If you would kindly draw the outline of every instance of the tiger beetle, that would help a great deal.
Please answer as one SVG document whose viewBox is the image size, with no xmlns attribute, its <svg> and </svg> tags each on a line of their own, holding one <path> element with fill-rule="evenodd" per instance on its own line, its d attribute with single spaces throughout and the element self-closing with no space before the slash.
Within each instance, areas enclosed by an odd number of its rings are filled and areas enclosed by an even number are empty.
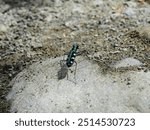
<svg viewBox="0 0 150 130">
<path fill-rule="evenodd" d="M 72 63 L 76 63 L 76 67 L 77 65 L 77 64 L 75 60 L 76 54 L 77 56 L 77 51 L 79 47 L 78 46 L 75 42 L 72 47 L 72 48 L 68 54 L 68 56 L 66 62 L 67 67 L 70 67 L 74 64 Z"/>
<path fill-rule="evenodd" d="M 64 70 L 65 67 L 66 68 L 70 68 L 75 62 L 76 65 L 74 75 L 75 77 L 77 66 L 77 61 L 76 63 L 75 58 L 77 55 L 77 50 L 79 49 L 79 45 L 78 47 L 77 43 L 74 43 L 71 50 L 69 51 L 70 52 L 64 55 L 67 55 L 67 59 L 65 61 L 64 57 L 63 60 L 60 61 L 61 67 L 62 68 L 63 68 L 63 71 L 61 72 L 65 71 L 67 73 L 67 80 L 68 78 L 68 74 L 66 70 Z M 61 80 L 63 78 L 65 78 L 66 74 L 62 77 L 61 76 Z M 65 64 L 62 64 L 62 62 L 65 62 Z M 76 81 L 76 78 L 75 79 Z"/>
</svg>

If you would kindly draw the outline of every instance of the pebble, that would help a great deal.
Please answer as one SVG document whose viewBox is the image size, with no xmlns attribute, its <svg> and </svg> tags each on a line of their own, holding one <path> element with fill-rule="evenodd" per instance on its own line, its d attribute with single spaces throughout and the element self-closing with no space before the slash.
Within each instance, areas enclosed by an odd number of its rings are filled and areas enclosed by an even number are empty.
<svg viewBox="0 0 150 130">
<path fill-rule="evenodd" d="M 119 13 L 113 13 L 110 15 L 110 19 L 113 21 L 117 19 L 121 16 Z"/>
<path fill-rule="evenodd" d="M 98 7 L 102 5 L 103 5 L 103 0 L 92 0 L 93 6 Z"/>
<path fill-rule="evenodd" d="M 126 5 L 131 8 L 136 8 L 137 7 L 137 3 L 132 1 L 127 1 L 129 2 L 125 2 L 124 5 Z"/>
<path fill-rule="evenodd" d="M 55 0 L 55 6 L 57 7 L 62 6 L 63 3 L 62 0 Z"/>
<path fill-rule="evenodd" d="M 54 19 L 53 18 L 52 14 L 49 14 L 46 18 L 47 23 L 48 22 L 50 22 Z"/>
<path fill-rule="evenodd" d="M 7 12 L 8 9 L 9 11 L 10 5 L 6 4 L 2 6 L 1 11 L 2 12 L 4 13 Z"/>
<path fill-rule="evenodd" d="M 2 33 L 6 33 L 8 29 L 8 27 L 6 25 L 2 24 L 0 24 L 0 35 Z"/>
<path fill-rule="evenodd" d="M 125 9 L 126 10 L 122 13 L 129 17 L 136 17 L 136 14 L 134 10 L 132 9 L 134 8 L 127 7 L 129 8 Z"/>
<path fill-rule="evenodd" d="M 84 13 L 84 7 L 83 6 L 79 4 L 78 6 L 78 4 L 74 4 L 73 8 L 72 9 L 72 13 L 77 13 L 81 14 Z"/>
</svg>

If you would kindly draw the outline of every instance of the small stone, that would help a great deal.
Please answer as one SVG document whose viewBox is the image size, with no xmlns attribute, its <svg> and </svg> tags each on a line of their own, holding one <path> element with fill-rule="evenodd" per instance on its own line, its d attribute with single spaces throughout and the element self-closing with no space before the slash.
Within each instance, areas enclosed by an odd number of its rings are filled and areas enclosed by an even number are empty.
<svg viewBox="0 0 150 130">
<path fill-rule="evenodd" d="M 53 16 L 50 14 L 46 17 L 46 21 L 49 22 L 53 20 Z"/>
<path fill-rule="evenodd" d="M 63 4 L 61 0 L 55 0 L 55 6 L 58 7 L 62 5 Z"/>
<path fill-rule="evenodd" d="M 3 4 L 2 9 L 1 7 L 1 12 L 5 13 L 6 12 L 9 10 L 10 6 L 9 4 Z"/>
<path fill-rule="evenodd" d="M 134 10 L 131 8 L 127 8 L 124 12 L 123 14 L 127 15 L 129 17 L 135 17 L 135 13 L 136 14 Z"/>
<path fill-rule="evenodd" d="M 7 74 L 10 76 L 8 77 L 12 77 L 12 74 L 11 73 Z"/>
<path fill-rule="evenodd" d="M 125 2 L 124 5 L 126 5 L 131 8 L 133 8 L 137 7 L 137 3 L 136 2 L 128 1 L 129 2 Z"/>
<path fill-rule="evenodd" d="M 32 42 L 30 43 L 31 45 L 31 47 L 35 49 L 35 48 L 39 48 L 43 46 L 42 42 L 39 40 L 35 38 L 32 38 Z"/>
<path fill-rule="evenodd" d="M 6 33 L 8 29 L 8 27 L 6 25 L 2 24 L 0 24 L 0 35 L 2 33 Z"/>
<path fill-rule="evenodd" d="M 72 9 L 72 13 L 82 13 L 80 14 L 84 13 L 84 7 L 81 5 L 74 5 Z"/>
<path fill-rule="evenodd" d="M 120 14 L 118 13 L 113 13 L 110 15 L 110 19 L 113 21 L 120 17 Z"/>
<path fill-rule="evenodd" d="M 144 69 L 144 72 L 148 72 L 148 69 Z"/>
<path fill-rule="evenodd" d="M 93 1 L 92 1 L 94 6 L 98 7 L 102 5 L 103 5 L 103 0 L 95 0 Z"/>
</svg>

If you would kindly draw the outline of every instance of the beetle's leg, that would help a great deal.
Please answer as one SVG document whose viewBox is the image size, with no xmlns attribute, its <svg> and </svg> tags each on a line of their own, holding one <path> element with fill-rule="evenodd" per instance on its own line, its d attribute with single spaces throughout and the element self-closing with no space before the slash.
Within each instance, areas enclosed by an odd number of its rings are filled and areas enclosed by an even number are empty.
<svg viewBox="0 0 150 130">
<path fill-rule="evenodd" d="M 67 72 L 67 79 L 68 81 L 68 77 L 69 77 Z M 67 67 L 67 69 L 68 69 L 68 68 Z"/>
<path fill-rule="evenodd" d="M 76 73 L 77 67 L 77 63 L 78 62 L 74 61 L 75 65 L 75 69 L 74 74 L 75 82 L 76 84 Z"/>
</svg>

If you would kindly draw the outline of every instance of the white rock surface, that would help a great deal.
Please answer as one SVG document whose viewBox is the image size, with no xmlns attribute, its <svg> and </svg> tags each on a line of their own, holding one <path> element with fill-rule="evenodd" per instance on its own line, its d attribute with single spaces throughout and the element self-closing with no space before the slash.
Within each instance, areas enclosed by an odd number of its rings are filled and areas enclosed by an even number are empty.
<svg viewBox="0 0 150 130">
<path fill-rule="evenodd" d="M 98 65 L 87 60 L 81 57 L 77 57 L 77 62 L 76 81 L 76 85 L 75 82 L 74 73 L 71 73 L 71 71 L 68 71 L 68 75 L 69 79 L 65 78 L 61 80 L 57 80 L 57 73 L 60 68 L 59 61 L 63 58 L 49 59 L 42 62 L 35 63 L 20 73 L 14 78 L 10 84 L 13 86 L 11 91 L 6 98 L 11 101 L 12 101 L 11 112 L 150 112 L 150 98 L 149 94 L 150 90 L 150 72 L 145 73 L 144 71 L 138 72 L 128 72 L 120 74 L 119 73 L 109 74 L 103 75 L 100 71 L 100 69 Z M 74 71 L 75 65 L 70 69 Z"/>
<path fill-rule="evenodd" d="M 123 59 L 119 61 L 112 65 L 111 66 L 115 68 L 127 67 L 136 66 L 141 66 L 142 64 L 139 60 L 132 58 L 127 58 Z"/>
</svg>

